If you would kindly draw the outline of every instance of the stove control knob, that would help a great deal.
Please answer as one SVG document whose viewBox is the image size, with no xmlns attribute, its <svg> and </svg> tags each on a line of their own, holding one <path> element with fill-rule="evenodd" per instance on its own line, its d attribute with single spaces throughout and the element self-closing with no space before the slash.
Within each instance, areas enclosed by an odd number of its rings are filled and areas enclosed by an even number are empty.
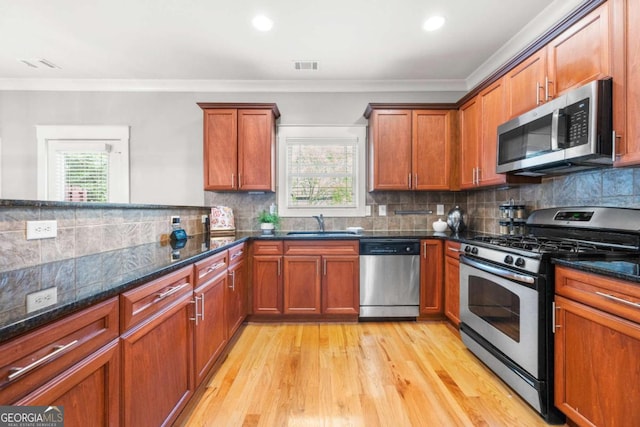
<svg viewBox="0 0 640 427">
<path fill-rule="evenodd" d="M 522 258 L 517 258 L 515 261 L 515 265 L 518 267 L 524 267 L 525 265 L 525 260 Z"/>
<path fill-rule="evenodd" d="M 507 255 L 504 259 L 504 262 L 507 264 L 512 264 L 513 262 L 514 261 L 512 256 L 511 255 Z"/>
<path fill-rule="evenodd" d="M 471 251 L 471 246 L 467 245 L 466 247 L 465 245 L 464 252 L 466 253 L 470 253 Z"/>
<path fill-rule="evenodd" d="M 477 247 L 473 247 L 471 250 L 471 252 L 473 255 L 477 255 L 478 253 L 478 249 Z"/>
</svg>

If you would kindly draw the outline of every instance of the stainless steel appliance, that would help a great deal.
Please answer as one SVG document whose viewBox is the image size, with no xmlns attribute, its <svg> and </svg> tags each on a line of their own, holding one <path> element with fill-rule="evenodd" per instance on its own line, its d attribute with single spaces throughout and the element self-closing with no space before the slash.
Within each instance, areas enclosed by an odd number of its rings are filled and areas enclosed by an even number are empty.
<svg viewBox="0 0 640 427">
<path fill-rule="evenodd" d="M 415 317 L 419 316 L 420 256 L 420 241 L 416 239 L 361 239 L 360 244 L 360 318 Z"/>
<path fill-rule="evenodd" d="M 636 258 L 640 255 L 640 210 L 619 208 L 591 207 L 572 207 L 535 210 L 528 217 L 527 224 L 530 234 L 523 236 L 478 236 L 460 245 L 463 254 L 460 258 L 460 331 L 463 342 L 480 359 L 518 393 L 550 423 L 562 423 L 565 417 L 553 406 L 553 311 L 554 283 L 552 259 L 564 257 L 586 257 L 590 258 L 628 256 Z"/>
<path fill-rule="evenodd" d="M 520 175 L 536 176 L 548 174 L 557 174 L 596 167 L 610 166 L 613 161 L 615 139 L 612 132 L 612 80 L 608 79 L 595 81 L 567 93 L 499 126 L 498 130 L 497 173 L 509 172 Z"/>
</svg>

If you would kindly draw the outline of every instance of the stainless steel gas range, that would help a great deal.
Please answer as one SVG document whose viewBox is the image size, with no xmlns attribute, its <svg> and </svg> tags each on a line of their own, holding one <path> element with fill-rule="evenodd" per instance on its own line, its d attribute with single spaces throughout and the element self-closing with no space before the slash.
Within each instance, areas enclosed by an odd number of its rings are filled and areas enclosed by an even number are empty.
<svg viewBox="0 0 640 427">
<path fill-rule="evenodd" d="M 640 255 L 640 210 L 634 209 L 598 207 L 566 207 L 533 211 L 526 222 L 530 234 L 523 236 L 478 236 L 462 244 L 460 262 L 460 333 L 466 346 L 525 400 L 549 423 L 563 423 L 564 417 L 553 405 L 553 313 L 554 283 L 552 259 L 571 257 L 590 258 Z"/>
</svg>

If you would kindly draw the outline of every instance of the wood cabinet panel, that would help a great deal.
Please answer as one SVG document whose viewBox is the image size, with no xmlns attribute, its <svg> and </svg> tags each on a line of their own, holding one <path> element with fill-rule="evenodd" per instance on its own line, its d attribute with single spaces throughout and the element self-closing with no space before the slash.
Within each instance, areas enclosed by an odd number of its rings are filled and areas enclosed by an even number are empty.
<svg viewBox="0 0 640 427">
<path fill-rule="evenodd" d="M 481 144 L 479 181 L 481 185 L 485 186 L 496 185 L 506 183 L 506 175 L 496 173 L 497 161 L 497 129 L 499 125 L 506 121 L 504 87 L 503 78 L 480 93 L 479 98 L 481 109 Z"/>
<path fill-rule="evenodd" d="M 637 356 L 640 352 L 640 325 L 556 295 L 555 372 L 555 405 L 579 426 L 640 425 L 640 407 L 637 403 L 640 396 L 640 372 L 637 368 Z"/>
<path fill-rule="evenodd" d="M 273 191 L 275 187 L 275 127 L 273 114 L 271 110 L 259 110 L 238 110 L 238 188 L 247 191 Z"/>
<path fill-rule="evenodd" d="M 226 303 L 225 307 L 228 333 L 226 334 L 230 339 L 243 322 L 247 314 L 247 265 L 245 257 L 240 259 L 231 265 L 228 270 L 228 279 L 225 294 L 225 299 Z"/>
<path fill-rule="evenodd" d="M 321 256 L 284 256 L 284 314 L 321 314 L 321 277 L 320 272 Z"/>
<path fill-rule="evenodd" d="M 556 97 L 569 90 L 583 85 L 594 80 L 607 77 L 611 75 L 610 50 L 610 39 L 609 12 L 610 2 L 607 2 L 583 18 L 552 41 L 547 46 L 549 77 L 553 90 L 550 90 L 549 97 Z"/>
<path fill-rule="evenodd" d="M 359 314 L 359 256 L 322 256 L 323 267 L 322 288 L 322 312 L 326 314 Z"/>
<path fill-rule="evenodd" d="M 441 240 L 431 239 L 421 241 L 420 268 L 420 315 L 441 315 L 443 312 L 443 244 Z"/>
<path fill-rule="evenodd" d="M 193 348 L 192 289 L 188 294 L 182 295 L 171 305 L 139 325 L 121 335 L 122 357 L 123 368 L 121 393 L 122 403 L 122 417 L 124 426 L 149 427 L 168 425 L 174 420 L 185 405 L 194 390 Z"/>
<path fill-rule="evenodd" d="M 282 273 L 283 269 L 282 263 L 283 259 L 282 255 L 259 255 L 253 257 L 253 274 L 252 278 L 253 292 L 253 314 L 269 314 L 276 315 L 283 314 L 283 277 Z"/>
<path fill-rule="evenodd" d="M 236 109 L 206 109 L 204 113 L 204 190 L 231 190 L 236 189 L 238 154 L 238 114 Z"/>
<path fill-rule="evenodd" d="M 60 406 L 64 407 L 64 425 L 69 427 L 100 426 L 108 427 L 120 425 L 120 352 L 119 343 L 116 339 L 45 384 L 15 403 L 15 405 Z"/>
<path fill-rule="evenodd" d="M 228 338 L 225 314 L 225 290 L 227 286 L 226 268 L 215 276 L 211 277 L 194 290 L 194 320 L 194 346 L 195 374 L 195 386 L 197 387 L 207 375 L 209 371 L 225 347 Z M 221 258 L 214 255 L 213 258 Z"/>
<path fill-rule="evenodd" d="M 374 110 L 370 117 L 369 158 L 371 163 L 370 170 L 370 191 L 377 190 L 406 190 L 410 189 L 412 149 L 411 125 L 412 115 L 411 110 Z"/>
<path fill-rule="evenodd" d="M 230 253 L 226 250 L 219 253 L 206 258 L 206 259 L 196 262 L 194 267 L 195 281 L 195 285 L 199 286 L 209 281 L 213 278 L 226 271 L 229 263 L 228 259 Z"/>
<path fill-rule="evenodd" d="M 412 188 L 418 190 L 450 190 L 452 186 L 452 169 L 453 159 L 451 125 L 453 112 L 449 110 L 413 110 L 412 115 L 412 165 L 413 177 Z"/>
<path fill-rule="evenodd" d="M 261 241 L 259 240 L 252 242 L 252 250 L 253 255 L 282 255 L 283 251 L 283 240 L 271 241 L 267 240 Z"/>
<path fill-rule="evenodd" d="M 477 96 L 461 106 L 460 113 L 460 138 L 461 142 L 460 159 L 460 185 L 462 189 L 473 188 L 477 185 L 477 169 L 478 167 L 481 143 L 481 111 Z"/>
<path fill-rule="evenodd" d="M 459 326 L 460 321 L 459 316 L 460 297 L 459 258 L 460 242 L 447 241 L 445 244 L 445 264 L 444 268 L 445 284 L 444 283 L 445 291 L 444 301 L 445 306 L 444 311 L 445 315 L 455 326 Z"/>
<path fill-rule="evenodd" d="M 118 298 L 112 298 L 47 325 L 27 334 L 4 343 L 0 347 L 0 404 L 7 405 L 18 400 L 54 378 L 63 371 L 80 362 L 94 352 L 119 336 L 118 321 Z M 32 369 L 25 369 L 19 372 L 13 370 L 17 367 L 25 368 L 38 361 Z"/>
<path fill-rule="evenodd" d="M 546 50 L 547 49 L 543 48 L 525 60 L 513 69 L 507 73 L 505 82 L 507 101 L 507 119 L 511 119 L 528 111 L 540 104 L 546 102 L 545 95 L 545 79 L 547 75 Z"/>
<path fill-rule="evenodd" d="M 305 241 L 284 241 L 284 255 L 316 255 L 320 254 L 325 255 L 359 255 L 359 240 L 344 240 L 328 241 L 309 240 Z"/>
</svg>

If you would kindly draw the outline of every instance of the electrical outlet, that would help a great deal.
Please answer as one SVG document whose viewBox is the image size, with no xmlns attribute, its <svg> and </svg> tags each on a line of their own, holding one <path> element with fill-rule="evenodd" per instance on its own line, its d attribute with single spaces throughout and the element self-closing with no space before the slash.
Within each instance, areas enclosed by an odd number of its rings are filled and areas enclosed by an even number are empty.
<svg viewBox="0 0 640 427">
<path fill-rule="evenodd" d="M 33 293 L 27 295 L 27 313 L 29 313 L 53 305 L 57 303 L 57 287 L 54 287 Z"/>
<path fill-rule="evenodd" d="M 381 216 L 387 216 L 387 206 L 385 205 L 379 205 L 378 208 L 378 215 Z"/>
<path fill-rule="evenodd" d="M 366 205 L 365 208 L 365 216 L 371 216 L 372 214 L 372 209 L 371 205 Z"/>
<path fill-rule="evenodd" d="M 53 238 L 57 237 L 57 220 L 48 220 L 46 221 L 27 221 L 27 234 L 26 236 L 27 240 L 31 240 L 49 238 Z"/>
<path fill-rule="evenodd" d="M 180 216 L 172 216 L 170 217 L 171 225 L 174 228 L 179 228 L 180 226 L 181 220 Z"/>
<path fill-rule="evenodd" d="M 436 214 L 439 215 L 444 215 L 444 205 L 440 204 L 437 204 Z"/>
</svg>

